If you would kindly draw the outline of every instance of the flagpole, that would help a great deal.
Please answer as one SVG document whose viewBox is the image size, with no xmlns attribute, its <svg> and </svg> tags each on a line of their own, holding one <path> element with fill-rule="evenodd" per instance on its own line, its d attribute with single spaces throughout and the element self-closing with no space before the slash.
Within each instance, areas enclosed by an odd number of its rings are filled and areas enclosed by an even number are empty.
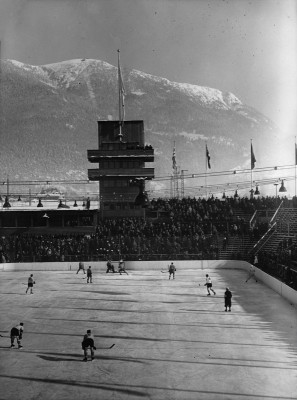
<svg viewBox="0 0 297 400">
<path fill-rule="evenodd" d="M 119 108 L 119 138 L 121 142 L 123 137 L 122 133 L 123 115 L 123 108 L 122 89 L 122 82 L 120 64 L 120 51 L 119 49 L 117 50 L 118 54 L 118 90 L 119 102 L 118 100 Z"/>
<path fill-rule="evenodd" d="M 252 163 L 252 156 L 253 158 L 252 154 L 252 150 L 251 153 L 251 193 L 250 191 L 251 195 L 253 194 L 252 189 L 253 191 L 252 185 L 253 175 L 252 170 L 253 172 Z M 252 149 L 252 138 L 251 140 L 251 151 Z"/>
<path fill-rule="evenodd" d="M 296 196 L 296 163 L 297 159 L 296 146 L 296 135 L 295 138 L 295 198 Z"/>
<path fill-rule="evenodd" d="M 205 180 L 206 196 L 206 200 L 208 195 L 207 186 L 207 163 L 208 165 L 207 153 L 206 148 L 207 150 L 207 143 L 205 140 Z"/>
</svg>

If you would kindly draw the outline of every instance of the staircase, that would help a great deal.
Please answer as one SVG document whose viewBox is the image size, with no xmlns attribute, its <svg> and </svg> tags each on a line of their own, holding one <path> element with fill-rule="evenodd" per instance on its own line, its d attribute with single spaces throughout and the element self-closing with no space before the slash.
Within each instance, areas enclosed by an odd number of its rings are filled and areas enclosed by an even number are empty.
<svg viewBox="0 0 297 400">
<path fill-rule="evenodd" d="M 224 235 L 220 235 L 218 242 L 219 248 L 219 259 L 223 260 L 234 259 L 238 259 L 237 255 L 240 253 L 241 259 L 245 259 L 249 251 L 251 250 L 255 243 L 255 240 L 252 240 L 249 235 L 237 235 L 228 237 L 228 243 L 225 250 L 223 247 L 223 243 Z"/>
<path fill-rule="evenodd" d="M 286 233 L 289 236 L 294 236 L 297 232 L 297 209 L 289 208 L 283 208 L 281 209 L 280 209 L 278 214 L 276 217 L 277 227 L 277 231 L 282 233 Z"/>
<path fill-rule="evenodd" d="M 279 243 L 286 239 L 292 238 L 294 244 L 296 242 L 297 228 L 297 209 L 289 208 L 280 208 L 277 213 L 274 220 L 276 224 L 275 230 L 270 236 L 264 245 L 260 247 L 261 251 L 272 253 L 274 253 L 278 250 Z"/>
</svg>

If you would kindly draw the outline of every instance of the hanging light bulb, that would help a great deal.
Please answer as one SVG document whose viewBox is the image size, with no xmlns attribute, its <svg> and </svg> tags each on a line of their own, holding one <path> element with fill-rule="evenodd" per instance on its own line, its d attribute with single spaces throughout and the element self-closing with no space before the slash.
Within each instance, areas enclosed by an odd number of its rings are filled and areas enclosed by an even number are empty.
<svg viewBox="0 0 297 400">
<path fill-rule="evenodd" d="M 77 207 L 78 206 L 76 200 L 75 201 L 73 205 L 73 207 Z"/>
</svg>

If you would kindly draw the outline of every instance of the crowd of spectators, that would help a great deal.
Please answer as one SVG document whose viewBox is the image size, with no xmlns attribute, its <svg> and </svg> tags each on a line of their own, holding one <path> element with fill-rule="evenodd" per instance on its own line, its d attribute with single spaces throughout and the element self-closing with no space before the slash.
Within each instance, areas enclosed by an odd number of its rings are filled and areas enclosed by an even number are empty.
<svg viewBox="0 0 297 400">
<path fill-rule="evenodd" d="M 128 218 L 104 219 L 99 222 L 94 233 L 90 234 L 37 234 L 29 233 L 0 237 L 0 262 L 49 261 L 69 261 L 82 259 L 89 260 L 105 259 L 107 257 L 117 258 L 122 255 L 127 259 L 190 259 L 215 259 L 219 257 L 219 236 L 240 235 L 249 235 L 251 239 L 258 240 L 261 235 L 268 227 L 267 222 L 251 227 L 249 221 L 255 210 L 274 210 L 281 204 L 281 199 L 272 197 L 250 198 L 228 197 L 224 199 L 213 198 L 189 198 L 152 199 L 150 206 L 150 211 L 157 211 L 162 217 L 154 219 L 144 218 Z"/>
<path fill-rule="evenodd" d="M 296 261 L 297 255 L 297 250 L 295 245 L 291 247 L 285 247 L 287 248 L 280 247 L 274 252 L 261 251 L 257 254 L 258 260 L 258 267 L 265 272 L 279 279 L 289 286 L 296 290 L 297 290 L 297 265 Z"/>
</svg>

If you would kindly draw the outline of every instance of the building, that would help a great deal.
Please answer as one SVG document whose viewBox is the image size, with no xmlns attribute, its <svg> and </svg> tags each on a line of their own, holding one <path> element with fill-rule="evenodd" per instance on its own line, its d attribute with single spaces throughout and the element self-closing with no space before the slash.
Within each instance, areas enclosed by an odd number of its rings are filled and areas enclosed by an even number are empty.
<svg viewBox="0 0 297 400">
<path fill-rule="evenodd" d="M 88 169 L 88 180 L 99 182 L 100 209 L 100 214 L 102 218 L 110 217 L 143 216 L 145 212 L 144 207 L 147 203 L 148 199 L 145 193 L 145 181 L 150 180 L 154 178 L 154 168 L 145 168 L 145 162 L 154 162 L 154 150 L 150 145 L 145 145 L 144 134 L 144 125 L 142 120 L 137 121 L 125 121 L 122 127 L 119 121 L 98 121 L 98 150 L 88 150 L 88 160 L 92 163 L 98 163 L 99 167 L 95 169 Z"/>
</svg>

